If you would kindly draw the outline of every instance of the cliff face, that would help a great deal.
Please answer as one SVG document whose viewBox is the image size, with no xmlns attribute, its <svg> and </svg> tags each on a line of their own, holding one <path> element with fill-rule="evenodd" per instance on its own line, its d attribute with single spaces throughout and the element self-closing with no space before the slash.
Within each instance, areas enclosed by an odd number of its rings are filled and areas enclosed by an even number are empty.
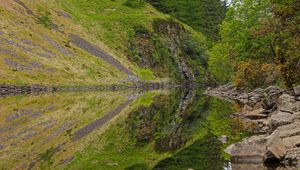
<svg viewBox="0 0 300 170">
<path fill-rule="evenodd" d="M 1 0 L 0 5 L 0 83 L 21 85 L 26 84 L 61 85 L 85 85 L 127 83 L 140 80 L 153 81 L 169 80 L 179 82 L 187 80 L 202 82 L 205 78 L 205 68 L 198 65 L 205 55 L 205 37 L 194 31 L 189 27 L 157 11 L 150 5 L 146 3 L 138 8 L 128 6 L 124 0 L 115 2 L 115 1 L 92 2 L 87 0 L 80 1 L 70 0 L 57 1 L 53 0 L 42 0 L 37 2 L 32 0 Z M 188 41 L 192 42 L 190 46 Z"/>
</svg>

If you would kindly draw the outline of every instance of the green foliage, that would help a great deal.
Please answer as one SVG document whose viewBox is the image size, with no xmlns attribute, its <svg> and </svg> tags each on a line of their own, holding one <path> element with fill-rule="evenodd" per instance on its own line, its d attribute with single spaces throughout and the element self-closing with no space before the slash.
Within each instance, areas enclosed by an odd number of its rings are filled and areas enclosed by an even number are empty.
<svg viewBox="0 0 300 170">
<path fill-rule="evenodd" d="M 193 74 L 196 75 L 198 82 L 203 82 L 205 75 L 200 73 L 205 72 L 202 70 L 207 70 L 208 67 L 206 49 L 206 45 L 203 41 L 186 30 L 183 25 L 179 23 L 173 19 L 163 20 L 165 19 L 157 19 L 152 22 L 153 32 L 144 27 L 140 26 L 134 28 L 135 33 L 130 40 L 130 50 L 131 52 L 130 59 L 137 63 L 141 67 L 148 68 L 152 68 L 156 76 L 161 77 L 168 77 L 174 80 L 181 81 L 183 80 L 182 70 L 180 70 L 179 65 L 179 60 L 184 60 L 188 65 Z"/>
<path fill-rule="evenodd" d="M 144 6 L 145 4 L 144 0 L 126 0 L 124 3 L 124 5 L 132 8 L 140 8 Z"/>
<path fill-rule="evenodd" d="M 285 85 L 290 88 L 296 83 L 299 84 L 300 82 L 300 37 L 299 25 L 300 19 L 300 5 L 299 1 L 295 0 L 281 1 L 275 0 L 271 0 L 273 7 L 272 11 L 274 15 L 274 19 L 272 27 L 270 29 L 274 31 L 275 36 L 273 40 L 273 50 L 275 61 L 280 70 L 282 76 L 285 82 Z"/>
<path fill-rule="evenodd" d="M 228 52 L 229 51 L 224 52 L 224 51 L 230 49 L 226 46 L 228 46 L 228 44 L 222 43 L 217 43 L 212 49 L 210 53 L 209 64 L 209 69 L 212 74 L 213 74 L 217 82 L 224 84 L 230 82 L 232 79 L 234 71 L 233 73 L 233 71 L 232 60 L 227 56 Z"/>
<path fill-rule="evenodd" d="M 153 71 L 149 69 L 141 69 L 142 70 L 139 70 L 138 74 L 143 80 L 152 81 L 150 80 L 155 80 L 156 78 L 154 75 Z"/>
<path fill-rule="evenodd" d="M 218 39 L 219 25 L 222 21 L 225 16 L 226 10 L 226 5 L 223 1 L 219 0 L 192 0 L 188 1 L 184 0 L 148 0 L 149 4 L 150 3 L 161 11 L 170 14 L 175 17 L 193 27 L 194 29 L 203 33 L 211 39 L 214 40 Z"/>
<path fill-rule="evenodd" d="M 46 28 L 52 29 L 51 28 L 52 24 L 51 19 L 51 13 L 46 10 L 42 8 L 39 8 L 37 19 L 37 23 L 42 25 Z"/>
<path fill-rule="evenodd" d="M 296 24 L 299 20 L 299 3 L 293 0 L 288 2 L 282 1 L 278 2 L 267 0 L 240 0 L 234 1 L 233 5 L 229 10 L 225 19 L 221 26 L 221 39 L 212 49 L 210 55 L 210 69 L 215 75 L 216 79 L 223 83 L 228 81 L 231 78 L 235 77 L 237 82 L 245 79 L 248 75 L 244 74 L 245 77 L 241 77 L 242 70 L 251 70 L 250 64 L 248 68 L 240 67 L 242 62 L 248 62 L 255 61 L 258 66 L 266 64 L 267 65 L 277 65 L 278 69 L 268 70 L 276 75 L 280 71 L 282 79 L 286 82 L 286 87 L 291 87 L 297 80 L 299 76 L 299 46 L 300 42 Z M 264 83 L 262 74 L 257 74 L 258 79 L 253 79 L 250 81 L 257 81 L 250 83 L 244 83 L 245 87 L 251 84 L 252 88 L 259 86 Z M 233 76 L 234 71 L 238 73 L 238 76 Z M 270 74 L 272 78 L 274 75 Z M 258 73 L 260 68 L 258 68 Z"/>
</svg>

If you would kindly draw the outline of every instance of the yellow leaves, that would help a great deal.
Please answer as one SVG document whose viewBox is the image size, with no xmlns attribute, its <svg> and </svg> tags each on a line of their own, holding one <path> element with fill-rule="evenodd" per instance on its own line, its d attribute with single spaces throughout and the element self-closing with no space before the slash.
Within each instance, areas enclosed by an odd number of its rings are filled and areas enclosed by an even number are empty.
<svg viewBox="0 0 300 170">
<path fill-rule="evenodd" d="M 234 81 L 234 84 L 239 87 L 243 86 L 244 87 L 252 87 L 252 88 L 260 86 L 265 86 L 274 84 L 274 82 L 278 80 L 280 76 L 279 77 L 279 72 L 274 64 L 264 63 L 260 63 L 257 61 L 249 60 L 247 61 L 243 61 L 237 64 L 236 69 L 236 73 Z"/>
</svg>

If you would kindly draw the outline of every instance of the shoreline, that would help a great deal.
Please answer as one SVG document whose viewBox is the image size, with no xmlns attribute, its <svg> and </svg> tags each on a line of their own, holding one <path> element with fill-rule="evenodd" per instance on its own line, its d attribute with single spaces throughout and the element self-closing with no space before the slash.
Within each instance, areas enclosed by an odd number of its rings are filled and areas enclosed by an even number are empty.
<svg viewBox="0 0 300 170">
<path fill-rule="evenodd" d="M 55 92 L 76 91 L 110 91 L 131 90 L 140 89 L 145 90 L 166 89 L 170 89 L 179 86 L 174 84 L 168 83 L 151 82 L 149 83 L 142 83 L 130 85 L 120 84 L 109 85 L 87 86 L 53 86 L 53 87 L 41 85 L 35 85 L 21 86 L 5 84 L 0 84 L 0 98 L 4 97 L 13 96 L 21 94 L 39 94 Z"/>
</svg>

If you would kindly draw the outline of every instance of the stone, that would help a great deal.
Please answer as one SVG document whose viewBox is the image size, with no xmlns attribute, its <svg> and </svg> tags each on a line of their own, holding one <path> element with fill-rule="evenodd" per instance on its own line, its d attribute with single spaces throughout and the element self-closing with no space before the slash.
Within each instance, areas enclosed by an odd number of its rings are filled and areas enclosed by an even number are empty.
<svg viewBox="0 0 300 170">
<path fill-rule="evenodd" d="M 227 169 L 236 170 L 261 170 L 265 169 L 265 168 L 264 164 L 238 164 L 232 163 L 230 168 Z"/>
<path fill-rule="evenodd" d="M 253 107 L 250 106 L 246 104 L 243 108 L 242 111 L 243 113 L 248 112 L 250 112 L 254 110 Z"/>
<path fill-rule="evenodd" d="M 281 131 L 280 132 L 284 131 L 288 131 L 292 129 L 294 129 L 300 127 L 300 122 L 296 122 L 289 124 L 278 127 L 277 130 Z"/>
<path fill-rule="evenodd" d="M 294 122 L 298 120 L 300 121 L 300 112 L 297 112 L 293 114 L 292 117 L 292 121 Z M 300 125 L 299 126 L 300 128 Z"/>
<path fill-rule="evenodd" d="M 275 159 L 280 160 L 284 157 L 286 153 L 286 149 L 282 139 L 279 134 L 280 134 L 278 130 L 276 130 L 268 137 L 267 138 L 267 159 L 271 160 Z"/>
<path fill-rule="evenodd" d="M 235 145 L 236 144 L 232 144 L 228 146 L 224 151 L 226 153 L 230 155 L 232 154 L 232 150 Z"/>
<path fill-rule="evenodd" d="M 286 130 L 283 130 L 279 132 L 279 136 L 282 138 L 285 138 L 295 136 L 300 135 L 300 126 L 290 129 Z"/>
<path fill-rule="evenodd" d="M 219 141 L 224 144 L 225 143 L 227 143 L 228 139 L 229 138 L 225 135 L 223 135 L 217 139 L 219 140 Z"/>
<path fill-rule="evenodd" d="M 283 143 L 285 144 L 286 148 L 291 149 L 289 148 L 299 147 L 300 145 L 300 135 L 298 136 L 294 136 L 288 137 L 283 139 Z"/>
<path fill-rule="evenodd" d="M 286 164 L 289 164 L 294 166 L 295 167 L 300 167 L 300 148 L 293 148 L 288 150 L 284 159 L 282 162 Z"/>
<path fill-rule="evenodd" d="M 263 109 L 267 110 L 270 109 L 276 105 L 276 99 L 270 97 L 266 97 L 268 98 L 263 99 L 261 104 Z"/>
<path fill-rule="evenodd" d="M 290 113 L 283 112 L 279 112 L 279 113 L 272 115 L 270 119 L 271 123 L 271 125 L 273 128 L 274 129 L 275 129 L 280 126 L 285 125 L 292 123 L 292 118 Z"/>
<path fill-rule="evenodd" d="M 246 111 L 245 116 L 245 117 L 252 120 L 263 119 L 267 118 L 268 116 L 265 114 L 264 113 L 265 110 L 262 108 L 258 109 L 257 109 L 253 111 L 247 113 Z"/>
<path fill-rule="evenodd" d="M 280 91 L 280 88 L 276 86 L 270 86 L 263 91 L 266 93 L 270 93 L 272 91 Z"/>
<path fill-rule="evenodd" d="M 278 103 L 277 101 L 278 107 L 280 107 L 286 104 L 287 103 L 295 103 L 296 102 L 294 97 L 290 95 L 286 94 L 281 95 L 278 99 Z"/>
<path fill-rule="evenodd" d="M 297 108 L 296 103 L 290 103 L 286 102 L 286 103 L 280 105 L 279 108 L 280 111 L 283 112 L 291 113 L 292 114 L 297 111 Z"/>
<path fill-rule="evenodd" d="M 295 97 L 296 96 L 300 96 L 300 86 L 297 86 L 293 88 L 294 90 Z"/>
<path fill-rule="evenodd" d="M 295 104 L 295 109 L 298 113 L 300 110 L 300 101 L 297 101 Z"/>
<path fill-rule="evenodd" d="M 225 152 L 231 155 L 231 162 L 234 163 L 256 164 L 263 163 L 266 159 L 266 149 L 267 141 L 265 137 L 265 136 L 260 135 L 262 136 L 255 136 L 248 138 L 245 139 L 238 143 L 231 145 L 227 148 L 226 147 Z"/>
</svg>

